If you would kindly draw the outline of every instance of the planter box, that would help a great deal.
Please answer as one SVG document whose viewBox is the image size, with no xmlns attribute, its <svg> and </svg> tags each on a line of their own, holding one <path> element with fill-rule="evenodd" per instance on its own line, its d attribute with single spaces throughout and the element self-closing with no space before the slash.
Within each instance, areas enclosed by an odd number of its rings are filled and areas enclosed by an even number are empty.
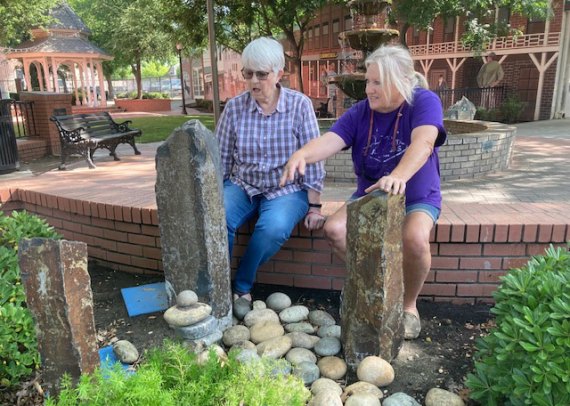
<svg viewBox="0 0 570 406">
<path fill-rule="evenodd" d="M 146 112 L 167 111 L 171 111 L 171 99 L 115 99 L 115 106 L 120 108 L 126 111 L 133 112 Z"/>
</svg>

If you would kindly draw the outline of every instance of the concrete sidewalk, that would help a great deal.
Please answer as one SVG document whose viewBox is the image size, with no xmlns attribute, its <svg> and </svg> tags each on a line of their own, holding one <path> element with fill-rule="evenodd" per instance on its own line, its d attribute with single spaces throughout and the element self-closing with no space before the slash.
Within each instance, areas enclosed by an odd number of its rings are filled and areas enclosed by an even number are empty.
<svg viewBox="0 0 570 406">
<path fill-rule="evenodd" d="M 446 181 L 442 183 L 442 190 L 444 202 L 480 203 L 513 203 L 524 202 L 528 203 L 547 202 L 570 202 L 570 119 L 565 119 L 516 124 L 517 134 L 514 145 L 512 160 L 509 169 L 474 179 L 463 179 Z M 324 194 L 324 200 L 346 200 L 356 188 L 345 183 L 327 184 Z"/>
<path fill-rule="evenodd" d="M 570 197 L 570 134 L 570 119 L 563 119 L 517 124 L 517 136 L 514 144 L 512 161 L 509 169 L 478 178 L 447 181 L 442 184 L 442 190 L 445 203 L 459 202 L 464 203 L 570 203 Z M 20 171 L 0 175 L 0 186 L 18 187 L 21 182 L 27 183 L 36 181 L 43 184 L 42 174 L 53 172 L 52 176 L 67 177 L 73 172 L 83 171 L 86 162 L 78 157 L 67 172 L 56 171 L 60 159 L 53 157 L 48 157 L 22 166 Z M 349 183 L 327 183 L 323 195 L 323 201 L 340 202 L 344 201 L 353 193 L 355 186 Z M 120 169 L 121 162 L 116 162 L 120 166 L 111 165 L 111 161 L 105 151 L 97 151 L 95 158 L 102 171 L 103 166 L 110 165 L 104 170 Z M 154 155 L 159 143 L 141 145 L 146 162 L 150 157 L 150 172 L 154 171 Z M 117 151 L 124 160 L 138 165 L 143 163 L 132 157 L 132 149 L 127 145 L 121 145 Z M 125 177 L 124 173 L 115 177 L 114 181 L 118 182 L 117 177 Z M 131 176 L 135 176 L 134 172 L 129 172 Z"/>
</svg>

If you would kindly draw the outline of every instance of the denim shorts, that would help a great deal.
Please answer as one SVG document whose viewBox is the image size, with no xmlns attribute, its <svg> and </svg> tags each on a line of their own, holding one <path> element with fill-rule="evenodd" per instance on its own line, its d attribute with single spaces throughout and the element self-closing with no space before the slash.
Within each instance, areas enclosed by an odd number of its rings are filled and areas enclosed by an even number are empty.
<svg viewBox="0 0 570 406">
<path fill-rule="evenodd" d="M 424 203 L 417 203 L 407 206 L 406 207 L 406 214 L 409 214 L 413 212 L 423 212 L 430 216 L 435 224 L 440 216 L 441 210 L 436 207 L 432 205 Z"/>
<path fill-rule="evenodd" d="M 423 203 L 417 203 L 407 206 L 406 207 L 406 215 L 415 212 L 423 212 L 427 214 L 432 219 L 435 224 L 439 218 L 441 210 L 434 206 L 429 204 Z M 359 198 L 353 195 L 346 202 L 349 203 L 358 199 Z"/>
</svg>

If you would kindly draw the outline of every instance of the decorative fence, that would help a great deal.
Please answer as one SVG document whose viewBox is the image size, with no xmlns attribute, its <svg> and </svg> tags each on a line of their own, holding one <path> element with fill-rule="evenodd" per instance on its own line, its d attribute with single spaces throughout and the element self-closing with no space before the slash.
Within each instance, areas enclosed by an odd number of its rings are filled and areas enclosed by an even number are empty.
<svg viewBox="0 0 570 406">
<path fill-rule="evenodd" d="M 499 87 L 477 88 L 462 88 L 454 89 L 436 90 L 435 92 L 440 98 L 442 102 L 444 111 L 448 109 L 452 105 L 458 101 L 464 96 L 472 102 L 475 106 L 489 109 L 494 109 L 499 108 L 507 96 L 507 90 L 505 86 L 497 86 Z"/>
</svg>

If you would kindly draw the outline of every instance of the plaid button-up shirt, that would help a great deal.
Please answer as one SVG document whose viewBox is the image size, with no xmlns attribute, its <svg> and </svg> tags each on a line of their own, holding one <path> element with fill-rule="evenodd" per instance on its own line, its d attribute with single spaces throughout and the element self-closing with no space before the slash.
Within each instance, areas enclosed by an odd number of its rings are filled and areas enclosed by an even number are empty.
<svg viewBox="0 0 570 406">
<path fill-rule="evenodd" d="M 224 180 L 229 179 L 244 189 L 250 197 L 261 194 L 268 199 L 305 189 L 312 189 L 321 193 L 325 174 L 323 162 L 307 165 L 304 177 L 296 177 L 295 181 L 280 189 L 279 182 L 284 166 L 292 154 L 312 139 L 317 138 L 320 134 L 312 104 L 308 97 L 297 91 L 281 87 L 276 111 L 270 115 L 264 115 L 261 109 L 248 91 L 228 101 L 216 129 L 216 135 L 219 141 L 223 174 Z"/>
</svg>

